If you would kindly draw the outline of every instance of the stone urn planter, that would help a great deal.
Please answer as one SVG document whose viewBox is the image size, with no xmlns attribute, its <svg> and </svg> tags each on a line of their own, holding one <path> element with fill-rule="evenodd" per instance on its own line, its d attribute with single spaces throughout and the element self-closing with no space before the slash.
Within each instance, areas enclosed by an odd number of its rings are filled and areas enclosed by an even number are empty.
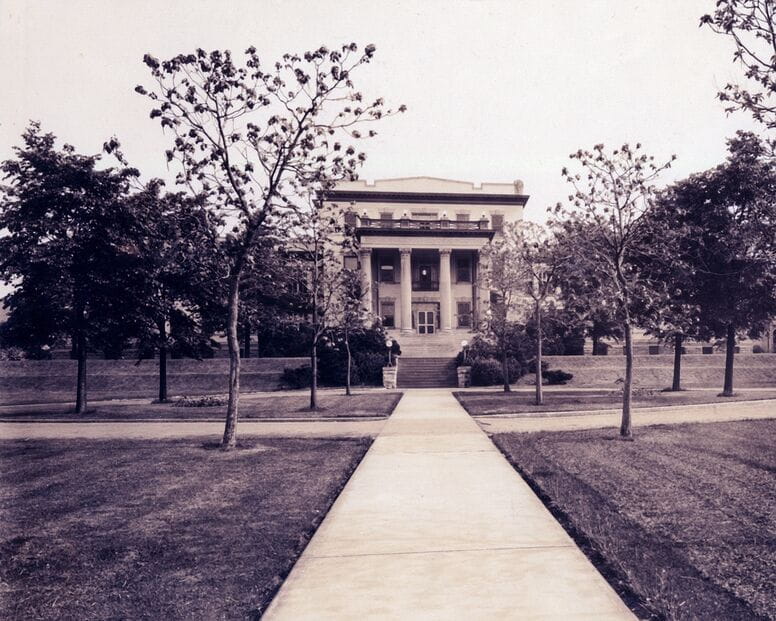
<svg viewBox="0 0 776 621">
<path fill-rule="evenodd" d="M 462 388 L 471 387 L 471 366 L 458 366 L 457 371 L 458 387 Z"/>
<path fill-rule="evenodd" d="M 397 388 L 397 378 L 398 366 L 392 366 L 390 367 L 383 367 L 382 370 L 383 384 L 384 388 L 389 389 L 393 389 Z"/>
</svg>

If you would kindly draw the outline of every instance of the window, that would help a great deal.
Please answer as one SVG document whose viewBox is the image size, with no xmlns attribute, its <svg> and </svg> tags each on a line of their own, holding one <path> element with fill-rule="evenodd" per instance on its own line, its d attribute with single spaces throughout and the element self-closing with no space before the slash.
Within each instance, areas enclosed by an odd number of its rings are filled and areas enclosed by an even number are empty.
<svg viewBox="0 0 776 621">
<path fill-rule="evenodd" d="M 380 304 L 381 314 L 383 322 L 383 326 L 389 328 L 395 328 L 395 305 L 394 301 L 382 300 L 381 299 Z"/>
<path fill-rule="evenodd" d="M 456 282 L 471 282 L 471 265 L 469 257 L 463 257 L 456 260 Z"/>
<path fill-rule="evenodd" d="M 437 219 L 437 212 L 412 212 L 411 216 L 413 220 L 431 221 Z"/>
<path fill-rule="evenodd" d="M 471 302 L 457 302 L 457 319 L 459 328 L 467 328 L 471 327 Z"/>
<path fill-rule="evenodd" d="M 390 283 L 395 283 L 394 264 L 393 257 L 389 255 L 381 255 L 379 259 L 379 282 Z"/>
<path fill-rule="evenodd" d="M 393 212 L 380 212 L 380 219 L 383 220 L 392 220 L 393 218 Z"/>
<path fill-rule="evenodd" d="M 470 220 L 470 215 L 467 211 L 467 213 L 457 213 L 456 215 L 456 219 L 457 221 L 466 222 Z"/>
<path fill-rule="evenodd" d="M 344 256 L 344 268 L 348 270 L 354 270 L 358 269 L 358 258 L 352 255 Z"/>
<path fill-rule="evenodd" d="M 500 214 L 491 214 L 491 225 L 493 230 L 498 231 L 502 231 L 504 223 L 504 216 Z"/>
</svg>

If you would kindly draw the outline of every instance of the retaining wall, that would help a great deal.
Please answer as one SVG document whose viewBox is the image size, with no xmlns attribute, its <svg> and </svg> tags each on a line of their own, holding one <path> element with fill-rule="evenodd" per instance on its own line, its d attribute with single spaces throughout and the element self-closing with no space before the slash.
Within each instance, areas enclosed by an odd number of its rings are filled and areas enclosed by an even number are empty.
<svg viewBox="0 0 776 621">
<path fill-rule="evenodd" d="M 8 404 L 74 400 L 77 362 L 72 360 L 55 360 L 39 361 L 0 361 L 0 403 Z M 103 399 L 145 397 L 154 398 L 158 393 L 158 360 L 145 360 L 138 364 L 131 360 L 107 360 L 89 359 L 87 363 L 87 394 L 89 399 Z M 188 359 L 168 360 L 168 392 L 170 396 L 185 395 L 222 394 L 227 392 L 229 359 L 208 359 L 200 361 Z M 307 358 L 249 358 L 241 361 L 241 388 L 244 392 L 277 390 L 281 388 L 280 381 L 284 368 L 296 368 L 310 363 Z"/>
</svg>

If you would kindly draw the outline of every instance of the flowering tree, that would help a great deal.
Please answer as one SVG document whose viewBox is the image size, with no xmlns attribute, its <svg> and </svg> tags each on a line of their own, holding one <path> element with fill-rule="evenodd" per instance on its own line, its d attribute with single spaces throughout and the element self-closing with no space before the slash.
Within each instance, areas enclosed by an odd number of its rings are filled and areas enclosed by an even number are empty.
<svg viewBox="0 0 776 621">
<path fill-rule="evenodd" d="M 744 70 L 745 77 L 752 85 L 751 89 L 729 83 L 718 95 L 719 99 L 727 104 L 727 111 L 743 110 L 752 114 L 755 119 L 763 123 L 770 129 L 776 129 L 776 6 L 772 0 L 718 0 L 713 14 L 707 14 L 701 17 L 701 25 L 706 25 L 717 33 L 731 38 L 735 45 L 734 59 Z"/>
<path fill-rule="evenodd" d="M 253 46 L 246 50 L 243 64 L 235 61 L 229 51 L 205 51 L 201 49 L 163 61 L 147 54 L 143 59 L 156 83 L 151 90 L 139 85 L 135 90 L 151 99 L 155 106 L 151 113 L 174 138 L 170 149 L 166 151 L 167 160 L 179 163 L 178 182 L 207 195 L 210 208 L 220 216 L 228 228 L 227 239 L 229 254 L 227 339 L 230 357 L 229 396 L 222 448 L 235 447 L 239 396 L 240 358 L 238 335 L 240 287 L 243 275 L 250 266 L 252 251 L 266 223 L 296 209 L 297 205 L 328 190 L 339 180 L 356 178 L 356 170 L 367 157 L 354 146 L 355 142 L 376 132 L 360 128 L 389 114 L 380 98 L 367 102 L 354 86 L 353 74 L 372 59 L 376 50 L 372 44 L 360 51 L 355 42 L 333 50 L 323 47 L 300 55 L 286 54 L 275 63 L 265 64 Z"/>
<path fill-rule="evenodd" d="M 660 227 L 660 223 L 648 217 L 655 194 L 654 183 L 661 171 L 669 167 L 675 156 L 669 162 L 659 165 L 654 162 L 654 157 L 642 153 L 640 143 L 633 148 L 627 144 L 610 152 L 605 151 L 604 145 L 598 144 L 590 151 L 580 150 L 570 156 L 581 170 L 577 173 L 564 168 L 561 175 L 574 187 L 566 209 L 559 202 L 554 211 L 565 218 L 558 223 L 565 235 L 573 238 L 574 243 L 565 246 L 574 250 L 573 259 L 588 282 L 586 288 L 611 301 L 615 315 L 621 324 L 625 345 L 626 366 L 623 390 L 623 403 L 620 436 L 631 438 L 631 404 L 633 373 L 633 353 L 632 330 L 638 313 L 650 308 L 658 308 L 668 297 L 665 284 L 652 279 L 641 267 L 648 258 L 671 261 L 670 231 Z"/>
<path fill-rule="evenodd" d="M 352 355 L 351 348 L 351 338 L 356 334 L 362 333 L 373 319 L 372 314 L 365 306 L 365 299 L 366 291 L 360 271 L 351 269 L 342 268 L 339 274 L 338 281 L 335 286 L 338 290 L 338 294 L 334 302 L 333 312 L 336 328 L 342 336 L 342 341 L 345 347 L 347 358 L 346 381 L 346 395 L 351 396 Z"/>
</svg>

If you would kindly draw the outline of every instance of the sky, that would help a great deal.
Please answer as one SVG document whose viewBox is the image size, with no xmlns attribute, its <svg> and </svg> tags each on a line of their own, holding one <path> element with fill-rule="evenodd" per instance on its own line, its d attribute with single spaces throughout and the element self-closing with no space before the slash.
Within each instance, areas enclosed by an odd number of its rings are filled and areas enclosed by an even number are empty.
<svg viewBox="0 0 776 621">
<path fill-rule="evenodd" d="M 725 139 L 740 129 L 760 129 L 744 114 L 727 116 L 715 93 L 728 81 L 741 81 L 741 72 L 733 63 L 731 42 L 698 25 L 701 14 L 713 11 L 715 0 L 447 0 L 187 1 L 101 0 L 0 0 L 0 159 L 11 157 L 30 118 L 83 153 L 98 153 L 105 139 L 117 135 L 130 162 L 146 176 L 172 177 L 163 157 L 170 139 L 148 115 L 150 101 L 134 92 L 135 84 L 152 84 L 142 58 L 146 52 L 162 59 L 197 48 L 243 50 L 253 44 L 265 60 L 326 45 L 331 48 L 350 41 L 377 45 L 376 59 L 354 77 L 367 98 L 384 97 L 389 105 L 406 104 L 408 112 L 382 122 L 377 138 L 364 143 L 369 158 L 360 175 L 364 179 L 429 176 L 480 182 L 524 181 L 529 200 L 524 217 L 542 222 L 546 209 L 570 193 L 560 174 L 571 152 L 602 142 L 610 146 L 639 142 L 659 161 L 678 156 L 664 183 L 716 165 L 726 158 Z"/>
</svg>

